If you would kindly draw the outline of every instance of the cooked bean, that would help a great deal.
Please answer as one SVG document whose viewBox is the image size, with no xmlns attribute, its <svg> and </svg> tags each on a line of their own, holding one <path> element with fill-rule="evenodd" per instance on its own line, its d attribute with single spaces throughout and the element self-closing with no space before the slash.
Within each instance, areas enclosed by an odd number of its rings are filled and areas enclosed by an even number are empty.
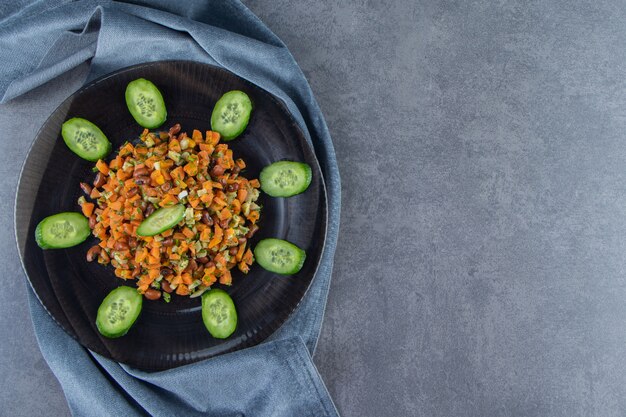
<svg viewBox="0 0 626 417">
<path fill-rule="evenodd" d="M 94 229 L 94 228 L 97 223 L 97 218 L 95 214 L 92 214 L 89 218 L 89 225 L 90 229 Z"/>
<path fill-rule="evenodd" d="M 102 252 L 102 248 L 98 245 L 96 245 L 91 247 L 88 251 L 86 255 L 86 261 L 91 262 L 96 259 L 98 255 Z"/>
<path fill-rule="evenodd" d="M 231 170 L 231 172 L 235 175 L 239 174 L 241 170 L 239 167 L 240 166 L 235 165 Z"/>
<path fill-rule="evenodd" d="M 195 271 L 198 267 L 198 266 L 197 262 L 193 259 L 191 259 L 188 264 L 189 265 L 185 268 L 185 272 L 191 272 Z"/>
<path fill-rule="evenodd" d="M 128 240 L 128 244 L 130 248 L 135 249 L 137 247 L 138 243 L 137 239 L 134 237 L 130 237 Z"/>
<path fill-rule="evenodd" d="M 196 261 L 202 264 L 207 264 L 209 262 L 209 258 L 207 256 L 203 256 L 205 257 L 196 258 Z"/>
<path fill-rule="evenodd" d="M 221 176 L 224 172 L 225 171 L 223 167 L 220 165 L 216 165 L 212 168 L 211 172 L 211 176 L 216 177 Z"/>
<path fill-rule="evenodd" d="M 99 171 L 95 178 L 93 183 L 94 187 L 98 188 L 103 186 L 106 182 L 106 177 L 100 172 Z"/>
<path fill-rule="evenodd" d="M 203 277 L 204 273 L 204 266 L 202 265 L 200 265 L 197 270 L 194 271 L 192 275 L 193 278 L 196 279 L 200 279 Z"/>
<path fill-rule="evenodd" d="M 167 267 L 162 267 L 160 270 L 160 272 L 163 277 L 171 275 L 175 274 L 174 273 L 174 272 L 171 268 Z"/>
<path fill-rule="evenodd" d="M 136 178 L 149 176 L 149 172 L 147 168 L 145 167 L 141 167 L 139 168 L 135 168 L 133 172 L 133 178 L 138 179 Z"/>
<path fill-rule="evenodd" d="M 231 192 L 237 191 L 239 189 L 239 185 L 238 183 L 235 183 L 227 185 L 226 190 L 226 191 Z"/>
<path fill-rule="evenodd" d="M 146 176 L 142 177 L 134 178 L 134 180 L 135 184 L 140 185 L 146 185 L 150 183 L 150 178 Z"/>
<path fill-rule="evenodd" d="M 161 282 L 161 287 L 163 290 L 164 291 L 168 293 L 171 293 L 173 290 L 167 280 L 163 279 Z"/>
<path fill-rule="evenodd" d="M 171 181 L 167 181 L 160 186 L 160 187 L 162 191 L 167 192 L 172 189 L 172 183 Z"/>
<path fill-rule="evenodd" d="M 179 132 L 180 132 L 181 128 L 180 124 L 177 123 L 169 129 L 169 132 L 170 138 L 174 138 L 175 135 Z"/>
<path fill-rule="evenodd" d="M 92 191 L 92 187 L 86 183 L 82 182 L 80 183 L 80 187 L 84 193 L 88 196 L 90 195 Z"/>
<path fill-rule="evenodd" d="M 253 225 L 252 225 L 249 231 L 245 236 L 245 237 L 249 239 L 253 237 L 255 233 L 259 230 L 259 227 L 255 224 Z"/>
<path fill-rule="evenodd" d="M 161 292 L 152 288 L 149 288 L 149 289 L 145 291 L 144 295 L 147 299 L 152 300 L 156 300 L 160 298 L 161 296 Z"/>
<path fill-rule="evenodd" d="M 213 220 L 209 214 L 208 211 L 204 210 L 202 213 L 201 221 L 206 225 L 211 226 L 214 224 Z"/>
<path fill-rule="evenodd" d="M 205 268 L 208 268 L 215 267 L 215 263 L 213 261 L 209 261 L 205 266 Z"/>
<path fill-rule="evenodd" d="M 129 250 L 129 246 L 127 242 L 122 240 L 119 240 L 115 242 L 114 246 L 114 250 L 119 251 Z"/>
<path fill-rule="evenodd" d="M 228 227 L 230 220 L 231 219 L 224 219 L 219 222 L 220 227 L 223 229 L 229 228 Z"/>
<path fill-rule="evenodd" d="M 238 242 L 241 246 L 241 244 L 245 244 L 247 242 L 247 238 L 245 237 L 240 237 L 238 238 Z"/>
<path fill-rule="evenodd" d="M 134 187 L 130 189 L 126 192 L 126 197 L 129 198 L 133 197 L 134 196 L 139 192 L 139 188 L 138 187 Z"/>
<path fill-rule="evenodd" d="M 174 244 L 174 240 L 172 236 L 170 236 L 166 238 L 161 242 L 162 246 L 167 247 L 172 247 Z"/>
<path fill-rule="evenodd" d="M 146 218 L 152 214 L 155 210 L 154 206 L 151 204 L 149 204 L 145 210 L 144 213 L 144 217 L 146 217 Z"/>
</svg>

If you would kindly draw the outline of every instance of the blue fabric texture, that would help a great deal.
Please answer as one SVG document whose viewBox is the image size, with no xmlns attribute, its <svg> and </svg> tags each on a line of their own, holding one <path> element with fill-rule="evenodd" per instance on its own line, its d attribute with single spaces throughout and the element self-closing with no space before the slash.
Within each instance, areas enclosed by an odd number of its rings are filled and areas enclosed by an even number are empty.
<svg viewBox="0 0 626 417">
<path fill-rule="evenodd" d="M 340 180 L 331 139 L 322 115 L 305 78 L 284 44 L 253 14 L 236 0 L 140 1 L 131 2 L 93 1 L 36 1 L 0 2 L 0 103 L 10 100 L 89 60 L 91 79 L 133 64 L 168 59 L 194 60 L 221 66 L 260 86 L 283 100 L 300 125 L 314 148 L 321 165 L 328 192 L 329 210 L 328 235 L 320 268 L 307 295 L 292 317 L 269 339 L 258 346 L 162 372 L 144 372 L 110 360 L 83 348 L 54 323 L 31 292 L 29 299 L 34 328 L 42 353 L 61 384 L 73 414 L 78 416 L 139 415 L 170 416 L 338 416 L 337 411 L 311 359 L 319 335 L 330 282 L 339 223 L 340 201 Z"/>
</svg>

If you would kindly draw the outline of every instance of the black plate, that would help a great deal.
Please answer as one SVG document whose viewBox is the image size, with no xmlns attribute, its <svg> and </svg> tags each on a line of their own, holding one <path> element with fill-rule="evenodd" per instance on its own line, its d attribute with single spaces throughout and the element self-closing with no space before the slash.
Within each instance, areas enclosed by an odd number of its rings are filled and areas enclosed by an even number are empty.
<svg viewBox="0 0 626 417">
<path fill-rule="evenodd" d="M 52 114 L 38 133 L 23 167 L 18 187 L 15 224 L 18 247 L 29 282 L 44 307 L 62 328 L 84 346 L 111 359 L 145 370 L 167 369 L 258 344 L 269 336 L 290 316 L 305 294 L 318 267 L 326 236 L 327 215 L 326 194 L 320 169 L 313 150 L 283 103 L 267 92 L 225 70 L 209 65 L 184 61 L 163 61 L 126 68 L 90 83 L 63 102 Z M 248 128 L 243 135 L 229 143 L 236 157 L 242 157 L 248 165 L 244 175 L 249 178 L 257 178 L 262 167 L 275 161 L 285 159 L 307 162 L 314 169 L 311 187 L 303 194 L 286 199 L 272 198 L 262 193 L 259 202 L 263 206 L 259 231 L 252 240 L 252 246 L 262 238 L 275 237 L 291 241 L 306 251 L 307 258 L 303 268 L 296 276 L 283 277 L 267 272 L 255 264 L 247 276 L 233 270 L 233 286 L 224 288 L 233 298 L 238 310 L 239 324 L 235 333 L 226 341 L 212 338 L 202 324 L 200 298 L 173 296 L 171 303 L 145 301 L 141 316 L 128 334 L 120 339 L 106 339 L 100 335 L 95 326 L 96 309 L 107 293 L 124 282 L 114 276 L 112 267 L 86 262 L 85 255 L 88 248 L 98 242 L 93 236 L 81 245 L 64 250 L 41 251 L 35 243 L 34 230 L 38 222 L 46 216 L 63 211 L 80 211 L 76 201 L 81 194 L 79 181 L 92 182 L 92 164 L 79 158 L 66 147 L 60 135 L 61 124 L 70 117 L 83 117 L 95 123 L 107 134 L 115 149 L 128 139 L 136 138 L 142 130 L 134 121 L 126 107 L 124 93 L 127 83 L 141 76 L 153 81 L 162 92 L 168 109 L 168 118 L 162 130 L 178 122 L 190 134 L 192 129 L 209 130 L 211 111 L 218 98 L 227 91 L 237 89 L 245 91 L 255 104 Z"/>
</svg>

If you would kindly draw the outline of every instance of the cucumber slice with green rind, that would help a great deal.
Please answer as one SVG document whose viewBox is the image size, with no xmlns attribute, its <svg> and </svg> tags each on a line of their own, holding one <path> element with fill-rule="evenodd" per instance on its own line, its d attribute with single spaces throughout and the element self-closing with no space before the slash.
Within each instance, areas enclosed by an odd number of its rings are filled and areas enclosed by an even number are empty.
<svg viewBox="0 0 626 417">
<path fill-rule="evenodd" d="M 300 271 L 306 258 L 306 253 L 301 249 L 295 245 L 287 241 L 273 238 L 269 238 L 260 241 L 254 249 L 254 257 L 259 265 L 268 271 L 283 275 L 293 275 Z"/>
<path fill-rule="evenodd" d="M 265 167 L 261 172 L 259 178 L 261 185 L 261 189 L 267 194 L 273 197 L 290 197 L 304 192 L 310 185 L 312 178 L 312 171 L 310 166 L 306 163 L 287 161 L 280 161 Z"/>
<path fill-rule="evenodd" d="M 128 84 L 125 93 L 125 98 L 127 106 L 131 114 L 137 123 L 144 128 L 153 129 L 162 125 L 165 121 L 167 117 L 167 112 L 164 100 L 162 95 L 158 88 L 150 81 L 142 78 L 133 81 Z"/>
<path fill-rule="evenodd" d="M 44 218 L 37 226 L 35 232 L 35 238 L 39 247 L 43 249 L 57 249 L 66 248 L 78 245 L 87 239 L 91 232 L 88 220 L 81 213 L 73 212 L 63 212 Z"/>
<path fill-rule="evenodd" d="M 205 327 L 214 338 L 223 339 L 227 338 L 235 331 L 237 324 L 237 313 L 232 298 L 224 291 L 220 289 L 212 289 L 202 294 L 202 316 Z"/>
<path fill-rule="evenodd" d="M 96 325 L 100 333 L 104 336 L 110 338 L 115 338 L 123 336 L 127 333 L 138 317 L 142 309 L 143 297 L 136 289 L 126 286 L 122 286 L 111 291 L 105 298 L 98 309 L 96 321 Z"/>
<path fill-rule="evenodd" d="M 96 161 L 105 157 L 110 153 L 112 146 L 108 139 L 99 127 L 87 120 L 82 118 L 72 118 L 63 123 L 62 128 L 62 136 L 64 141 L 70 150 L 82 158 L 89 161 Z"/>
<path fill-rule="evenodd" d="M 236 138 L 244 131 L 248 124 L 252 109 L 252 102 L 245 92 L 234 90 L 226 93 L 218 100 L 212 112 L 211 121 L 212 130 L 219 133 L 224 141 L 229 141 Z"/>
<path fill-rule="evenodd" d="M 137 235 L 142 236 L 153 236 L 171 228 L 181 221 L 185 213 L 185 206 L 182 204 L 178 204 L 173 206 L 160 208 L 153 213 L 141 223 L 137 229 Z"/>
</svg>

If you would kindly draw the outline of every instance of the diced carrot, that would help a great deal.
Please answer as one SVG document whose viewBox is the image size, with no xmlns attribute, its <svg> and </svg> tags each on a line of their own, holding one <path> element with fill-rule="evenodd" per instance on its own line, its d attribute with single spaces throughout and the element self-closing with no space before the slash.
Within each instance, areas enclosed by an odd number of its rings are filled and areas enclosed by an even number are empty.
<svg viewBox="0 0 626 417">
<path fill-rule="evenodd" d="M 257 210 L 253 211 L 252 210 L 248 216 L 247 215 L 248 220 L 249 220 L 254 224 L 257 222 L 260 216 L 259 211 Z"/>
<path fill-rule="evenodd" d="M 128 179 L 133 175 L 129 172 L 126 172 L 120 169 L 116 173 L 116 177 L 119 181 L 123 181 Z"/>
<path fill-rule="evenodd" d="M 129 223 L 124 223 L 123 226 L 124 233 L 125 233 L 130 236 L 132 236 L 132 230 L 133 228 L 131 224 Z"/>
<path fill-rule="evenodd" d="M 184 296 L 189 294 L 189 291 L 187 286 L 183 284 L 180 285 L 176 287 L 176 294 Z"/>
<path fill-rule="evenodd" d="M 214 284 L 217 280 L 217 279 L 213 273 L 206 274 L 206 272 L 202 279 L 203 283 L 208 286 L 210 286 Z"/>
<path fill-rule="evenodd" d="M 201 232 L 200 237 L 200 241 L 207 242 L 208 242 L 210 238 L 211 230 L 210 228 L 206 228 Z"/>
<path fill-rule="evenodd" d="M 192 230 L 187 227 L 186 227 L 184 228 L 183 228 L 182 232 L 185 236 L 186 237 L 191 239 L 192 238 L 196 235 L 195 234 Z"/>
<path fill-rule="evenodd" d="M 195 129 L 192 132 L 192 140 L 194 140 L 196 142 L 201 142 L 203 139 L 202 134 L 199 130 Z"/>
<path fill-rule="evenodd" d="M 242 259 L 242 261 L 249 265 L 252 265 L 254 257 L 253 259 L 253 255 L 252 252 L 249 248 L 245 253 Z"/>
<path fill-rule="evenodd" d="M 246 246 L 245 243 L 239 246 L 238 251 L 235 257 L 236 261 L 239 262 L 242 260 L 245 250 Z"/>
<path fill-rule="evenodd" d="M 260 188 L 260 183 L 258 179 L 254 179 L 249 181 L 249 185 L 254 188 Z"/>
<path fill-rule="evenodd" d="M 183 169 L 189 176 L 193 176 L 197 175 L 198 171 L 197 163 L 191 162 L 185 165 Z"/>
<path fill-rule="evenodd" d="M 101 193 L 99 192 L 97 188 L 94 187 L 91 192 L 90 194 L 90 198 L 93 199 L 97 199 L 101 197 Z"/>
<path fill-rule="evenodd" d="M 162 174 L 160 170 L 154 170 L 150 175 L 150 177 L 156 184 L 161 185 L 165 183 L 165 179 L 163 174 Z"/>
<path fill-rule="evenodd" d="M 149 277 L 153 280 L 154 280 L 159 277 L 160 273 L 160 269 L 156 268 L 154 269 L 149 269 L 148 272 Z"/>
<path fill-rule="evenodd" d="M 139 264 L 143 262 L 147 257 L 148 256 L 148 252 L 147 248 L 144 247 L 139 250 L 136 251 L 135 256 L 135 262 Z"/>
<path fill-rule="evenodd" d="M 232 206 L 232 210 L 234 214 L 239 214 L 241 211 L 241 204 L 239 200 L 234 198 L 231 204 Z"/>
<path fill-rule="evenodd" d="M 122 202 L 118 201 L 115 202 L 110 204 L 109 206 L 112 210 L 117 211 L 121 210 L 122 206 Z"/>
<path fill-rule="evenodd" d="M 196 208 L 200 203 L 201 201 L 198 197 L 188 196 L 188 201 L 192 208 Z"/>
<path fill-rule="evenodd" d="M 205 205 L 209 205 L 212 203 L 213 197 L 213 193 L 210 193 L 210 192 L 201 196 L 200 199 Z"/>
<path fill-rule="evenodd" d="M 177 197 L 176 197 L 171 194 L 166 194 L 163 198 L 159 204 L 160 207 L 172 206 L 178 203 L 178 201 Z"/>
<path fill-rule="evenodd" d="M 176 152 L 181 152 L 180 142 L 176 139 L 173 139 L 169 141 L 169 145 L 168 146 L 169 150 Z"/>
<path fill-rule="evenodd" d="M 225 270 L 223 274 L 221 275 L 219 279 L 219 283 L 225 285 L 231 285 L 232 283 L 232 276 L 229 270 Z"/>
<path fill-rule="evenodd" d="M 219 133 L 210 131 L 208 131 L 206 132 L 205 141 L 209 144 L 215 146 L 219 141 L 220 138 Z"/>
<path fill-rule="evenodd" d="M 237 192 L 237 199 L 238 199 L 240 203 L 244 203 L 246 199 L 248 193 L 246 189 L 240 188 L 239 188 Z"/>
<path fill-rule="evenodd" d="M 223 267 L 225 266 L 227 262 L 223 254 L 220 252 L 214 257 L 214 261 L 218 268 Z"/>
<path fill-rule="evenodd" d="M 193 281 L 192 275 L 189 273 L 182 273 L 181 276 L 182 278 L 182 282 L 187 285 L 191 284 Z"/>
<path fill-rule="evenodd" d="M 238 265 L 238 269 L 245 274 L 247 274 L 249 271 L 249 266 L 244 262 L 239 262 Z"/>
<path fill-rule="evenodd" d="M 180 181 L 183 181 L 185 175 L 182 167 L 179 166 L 171 171 L 170 172 L 172 179 Z"/>
<path fill-rule="evenodd" d="M 221 208 L 227 205 L 226 201 L 225 201 L 220 198 L 216 196 L 215 196 L 213 200 L 213 203 Z"/>
<path fill-rule="evenodd" d="M 109 163 L 109 168 L 112 169 L 116 170 L 122 167 L 122 159 L 119 155 Z"/>
<path fill-rule="evenodd" d="M 86 217 L 90 217 L 92 214 L 95 206 L 93 203 L 85 202 L 87 203 L 83 203 L 81 208 L 83 213 Z"/>
<path fill-rule="evenodd" d="M 158 158 L 156 156 L 152 156 L 150 157 L 144 161 L 145 165 L 150 169 L 154 169 L 154 163 L 157 162 Z"/>
<path fill-rule="evenodd" d="M 100 173 L 101 173 L 104 175 L 108 175 L 109 171 L 109 166 L 103 160 L 99 159 L 96 163 L 96 167 Z"/>
<path fill-rule="evenodd" d="M 216 246 L 222 241 L 223 233 L 222 229 L 219 226 L 215 225 L 215 233 L 213 239 L 209 242 L 208 247 L 209 249 L 214 247 Z"/>
<path fill-rule="evenodd" d="M 230 219 L 232 217 L 232 213 L 225 206 L 219 214 L 219 219 L 222 220 Z"/>
<path fill-rule="evenodd" d="M 200 143 L 199 146 L 200 150 L 208 153 L 209 155 L 213 153 L 214 149 L 214 147 L 212 144 L 204 143 Z"/>
</svg>

